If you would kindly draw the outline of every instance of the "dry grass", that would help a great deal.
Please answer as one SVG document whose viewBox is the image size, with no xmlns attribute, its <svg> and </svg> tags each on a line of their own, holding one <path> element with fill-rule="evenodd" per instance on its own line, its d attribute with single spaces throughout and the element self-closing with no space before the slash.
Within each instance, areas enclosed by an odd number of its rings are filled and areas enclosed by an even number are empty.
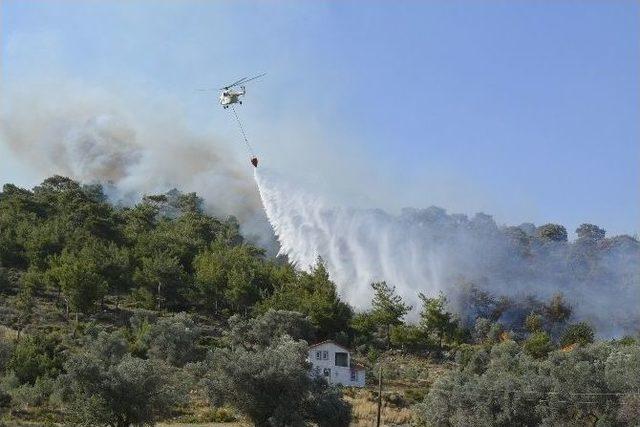
<svg viewBox="0 0 640 427">
<path fill-rule="evenodd" d="M 574 350 L 580 345 L 578 343 L 574 343 L 569 345 L 568 345 L 562 348 L 561 349 L 562 352 L 570 352 Z"/>
<path fill-rule="evenodd" d="M 250 424 L 236 422 L 230 423 L 161 423 L 155 424 L 159 427 L 248 427 L 252 425 Z"/>
<path fill-rule="evenodd" d="M 354 397 L 345 396 L 345 400 L 352 404 L 353 418 L 353 426 L 370 426 L 375 425 L 377 414 L 377 397 L 375 393 L 366 389 L 353 392 Z M 408 425 L 411 421 L 412 417 L 412 413 L 402 398 L 397 399 L 398 395 L 395 392 L 383 393 L 383 399 L 381 413 L 381 424 L 387 426 L 397 426 Z"/>
<path fill-rule="evenodd" d="M 411 407 L 422 400 L 429 387 L 435 379 L 444 374 L 452 366 L 435 363 L 426 358 L 395 352 L 389 352 L 380 358 L 383 368 L 383 378 L 384 388 L 382 396 L 381 424 L 387 426 L 406 426 L 411 425 L 413 418 Z M 377 388 L 375 375 L 379 365 L 375 364 L 368 372 L 368 387 L 364 389 L 345 389 L 344 398 L 352 405 L 353 417 L 352 425 L 366 427 L 375 426 L 377 414 Z"/>
</svg>

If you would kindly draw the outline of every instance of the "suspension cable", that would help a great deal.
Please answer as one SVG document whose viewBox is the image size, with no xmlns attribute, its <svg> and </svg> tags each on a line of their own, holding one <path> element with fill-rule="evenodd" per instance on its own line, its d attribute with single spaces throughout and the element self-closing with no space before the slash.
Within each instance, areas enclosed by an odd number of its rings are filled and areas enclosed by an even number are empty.
<svg viewBox="0 0 640 427">
<path fill-rule="evenodd" d="M 243 126 L 241 122 L 233 104 L 230 105 L 242 135 L 245 143 L 250 154 L 251 158 L 255 158 L 255 156 L 252 148 L 245 133 Z"/>
</svg>

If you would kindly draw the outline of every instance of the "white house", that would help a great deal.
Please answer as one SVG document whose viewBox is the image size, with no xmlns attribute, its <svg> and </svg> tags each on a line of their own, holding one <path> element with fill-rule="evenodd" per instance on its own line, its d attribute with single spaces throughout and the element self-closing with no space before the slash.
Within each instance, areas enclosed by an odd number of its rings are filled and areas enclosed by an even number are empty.
<svg viewBox="0 0 640 427">
<path fill-rule="evenodd" d="M 351 359 L 350 350 L 330 340 L 309 346 L 308 361 L 312 364 L 311 373 L 312 376 L 324 376 L 330 384 L 341 384 L 345 386 L 365 387 L 365 366 L 355 363 Z"/>
</svg>

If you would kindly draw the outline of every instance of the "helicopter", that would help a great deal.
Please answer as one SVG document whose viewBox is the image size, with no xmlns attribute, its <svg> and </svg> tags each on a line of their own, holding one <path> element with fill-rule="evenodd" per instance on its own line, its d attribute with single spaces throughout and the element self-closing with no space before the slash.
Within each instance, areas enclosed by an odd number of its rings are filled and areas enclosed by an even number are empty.
<svg viewBox="0 0 640 427">
<path fill-rule="evenodd" d="M 239 98 L 246 94 L 246 89 L 244 85 L 248 82 L 259 78 L 267 74 L 263 73 L 250 78 L 249 77 L 245 77 L 230 84 L 217 89 L 221 91 L 219 99 L 220 104 L 226 109 L 230 107 L 236 120 L 246 146 L 250 156 L 250 161 L 253 166 L 257 168 L 258 164 L 258 159 L 255 155 L 246 135 L 242 124 L 233 104 L 242 104 L 242 100 Z M 209 88 L 210 89 L 198 89 L 198 91 L 208 91 L 217 90 Z M 240 90 L 233 89 L 239 85 Z"/>
<path fill-rule="evenodd" d="M 219 89 L 221 92 L 219 99 L 220 104 L 226 109 L 231 105 L 237 103 L 242 105 L 242 100 L 239 98 L 247 93 L 244 84 L 248 82 L 259 78 L 265 75 L 267 73 L 265 73 L 249 78 L 245 77 Z M 240 85 L 240 90 L 232 89 L 237 86 Z"/>
</svg>

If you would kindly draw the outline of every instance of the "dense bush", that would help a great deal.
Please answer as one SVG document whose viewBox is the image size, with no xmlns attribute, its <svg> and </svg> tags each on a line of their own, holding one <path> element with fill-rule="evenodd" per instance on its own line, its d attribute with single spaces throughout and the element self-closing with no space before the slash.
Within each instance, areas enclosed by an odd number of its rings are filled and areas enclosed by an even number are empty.
<svg viewBox="0 0 640 427">
<path fill-rule="evenodd" d="M 7 364 L 6 369 L 14 373 L 20 384 L 34 384 L 38 378 L 44 376 L 55 377 L 61 370 L 63 361 L 63 357 L 58 339 L 49 336 L 39 335 L 35 335 L 24 338 L 17 343 Z"/>
<path fill-rule="evenodd" d="M 584 322 L 580 322 L 568 326 L 563 333 L 560 341 L 560 345 L 564 347 L 575 344 L 585 345 L 594 342 L 594 332 L 592 327 L 588 324 Z"/>
<path fill-rule="evenodd" d="M 551 341 L 551 337 L 545 332 L 540 331 L 532 334 L 523 344 L 523 348 L 526 353 L 534 358 L 538 359 L 545 358 L 548 354 L 553 348 L 553 345 Z"/>
<path fill-rule="evenodd" d="M 640 378 L 640 349 L 638 345 L 616 347 L 610 344 L 592 344 L 569 351 L 558 351 L 550 353 L 547 359 L 536 360 L 514 342 L 508 341 L 494 346 L 488 358 L 484 355 L 484 349 L 476 349 L 478 357 L 470 355 L 464 358 L 461 368 L 436 380 L 422 403 L 416 406 L 416 413 L 422 424 L 447 426 L 490 425 L 502 426 L 523 425 L 610 425 L 618 421 L 634 425 L 640 421 L 634 397 L 640 388 L 635 378 Z M 625 375 L 633 380 L 625 382 Z"/>
<path fill-rule="evenodd" d="M 102 358 L 90 353 L 73 355 L 65 364 L 65 373 L 61 376 L 59 381 L 71 420 L 82 425 L 110 425 L 125 427 L 134 424 L 153 423 L 159 416 L 168 412 L 172 406 L 185 401 L 186 397 L 185 391 L 180 389 L 172 371 L 162 362 L 150 359 L 146 360 L 126 354 L 120 358 L 116 357 L 106 357 Z"/>
<path fill-rule="evenodd" d="M 191 318 L 185 313 L 180 313 L 168 318 L 162 318 L 152 325 L 149 331 L 148 342 L 148 350 L 147 354 L 151 357 L 165 361 L 170 364 L 176 366 L 184 366 L 185 364 L 194 360 L 199 356 L 199 352 L 196 346 L 200 333 L 200 329 Z"/>
</svg>

